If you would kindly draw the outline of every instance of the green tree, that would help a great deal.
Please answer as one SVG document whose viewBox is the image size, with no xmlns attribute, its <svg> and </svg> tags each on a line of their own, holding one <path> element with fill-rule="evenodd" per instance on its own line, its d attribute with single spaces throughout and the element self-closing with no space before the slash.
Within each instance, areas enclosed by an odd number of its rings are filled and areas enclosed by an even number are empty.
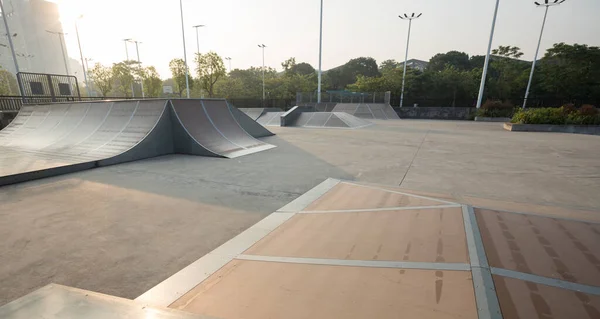
<svg viewBox="0 0 600 319">
<path fill-rule="evenodd" d="M 393 59 L 389 59 L 384 61 L 379 65 L 379 72 L 383 74 L 394 70 L 400 67 L 401 63 L 400 63 Z"/>
<path fill-rule="evenodd" d="M 573 99 L 588 99 L 591 101 L 600 101 L 600 47 L 596 47 L 579 44 L 575 44 L 571 45 L 563 43 L 556 43 L 552 48 L 548 49 L 544 57 L 539 64 L 539 70 L 534 77 L 534 82 L 532 86 L 532 92 L 540 94 L 550 95 L 564 100 Z"/>
<path fill-rule="evenodd" d="M 220 78 L 225 77 L 227 73 L 222 59 L 217 53 L 213 52 L 209 52 L 205 54 L 196 54 L 195 63 L 196 61 L 196 70 L 201 87 L 209 93 L 209 97 L 214 97 L 214 87 L 216 83 Z"/>
<path fill-rule="evenodd" d="M 455 51 L 450 51 L 446 53 L 441 53 L 434 55 L 430 60 L 427 69 L 434 71 L 441 71 L 445 69 L 448 64 L 458 70 L 466 70 L 470 69 L 470 63 L 468 54 L 463 52 Z"/>
<path fill-rule="evenodd" d="M 139 75 L 139 63 L 136 61 L 129 60 L 113 64 L 112 71 L 113 85 L 117 95 L 121 95 L 125 97 L 130 97 L 133 92 L 131 91 L 135 82 L 135 78 Z"/>
<path fill-rule="evenodd" d="M 186 67 L 185 60 L 177 58 L 170 61 L 169 66 L 175 84 L 174 89 L 176 93 L 177 91 L 180 97 L 181 97 L 183 93 L 186 89 L 186 70 L 187 70 L 189 86 L 191 91 L 194 83 L 188 69 Z"/>
<path fill-rule="evenodd" d="M 521 60 L 517 60 L 523 55 L 519 47 L 511 46 L 500 46 L 496 49 L 492 50 L 492 55 L 490 65 L 491 66 L 489 84 L 489 97 L 494 99 L 505 100 L 509 100 L 523 95 L 527 76 L 526 71 L 531 63 Z"/>
<path fill-rule="evenodd" d="M 19 95 L 19 90 L 16 78 L 13 74 L 6 70 L 2 69 L 1 65 L 0 68 L 0 95 Z"/>
<path fill-rule="evenodd" d="M 100 91 L 102 97 L 106 97 L 108 93 L 112 90 L 113 82 L 113 75 L 112 68 L 104 66 L 100 63 L 96 63 L 95 65 L 88 73 L 93 82 L 95 87 Z"/>
<path fill-rule="evenodd" d="M 163 82 L 160 77 L 155 67 L 154 66 L 150 66 L 141 70 L 142 79 L 143 83 L 144 90 L 147 97 L 159 97 L 162 92 L 162 84 Z"/>
</svg>

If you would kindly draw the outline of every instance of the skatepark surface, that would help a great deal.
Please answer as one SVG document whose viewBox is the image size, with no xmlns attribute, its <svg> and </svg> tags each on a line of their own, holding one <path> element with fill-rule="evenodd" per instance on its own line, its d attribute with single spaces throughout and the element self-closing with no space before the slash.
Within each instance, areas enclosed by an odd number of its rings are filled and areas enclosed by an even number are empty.
<svg viewBox="0 0 600 319">
<path fill-rule="evenodd" d="M 501 270 L 493 274 L 502 313 L 517 314 L 523 319 L 540 312 L 537 307 L 506 301 L 541 297 L 557 319 L 566 313 L 582 318 L 591 317 L 599 307 L 597 295 L 589 292 L 576 295 L 561 288 L 540 284 L 531 289 L 502 269 L 574 282 L 586 287 L 598 286 L 599 271 L 592 261 L 600 255 L 593 242 L 599 238 L 600 190 L 600 139 L 594 136 L 548 133 L 521 133 L 504 131 L 500 124 L 444 121 L 372 121 L 376 124 L 359 130 L 268 128 L 277 135 L 260 139 L 276 148 L 232 159 L 173 154 L 0 187 L 0 255 L 4 261 L 0 265 L 0 306 L 52 283 L 130 299 L 138 298 L 253 225 L 329 178 L 394 187 L 392 191 L 400 191 L 474 207 L 491 268 Z M 318 268 L 319 278 L 329 279 L 319 284 L 334 287 L 349 277 L 359 277 L 364 291 L 382 288 L 390 293 L 373 296 L 363 309 L 374 317 L 386 317 L 398 309 L 381 307 L 388 298 L 407 293 L 405 287 L 385 283 L 402 280 L 399 269 L 284 263 L 229 258 L 218 274 L 229 273 L 220 281 L 209 280 L 180 294 L 172 308 L 213 317 L 237 318 L 245 306 L 254 306 L 245 315 L 256 318 L 281 315 L 283 310 L 310 304 L 319 299 L 346 302 L 332 297 L 340 291 L 327 290 L 320 296 L 304 278 Z M 424 307 L 411 310 L 415 317 L 437 317 L 445 313 L 477 318 L 476 299 L 452 300 L 454 294 L 474 295 L 471 272 L 462 266 L 457 270 L 441 270 L 444 284 L 436 297 L 436 283 L 441 279 L 435 270 L 407 269 L 414 286 L 426 279 L 431 290 L 416 291 L 411 302 Z M 448 225 L 425 219 L 421 222 L 439 227 L 451 237 L 445 238 L 443 261 L 436 260 L 437 229 L 432 227 L 431 248 L 408 256 L 409 261 L 468 265 L 462 213 L 448 206 L 434 216 L 448 216 Z M 244 255 L 368 261 L 377 245 L 356 250 L 350 259 L 346 250 L 354 239 L 347 233 L 343 247 L 285 245 L 291 238 L 281 237 L 252 248 Z M 560 260 L 569 260 L 569 251 L 581 251 L 581 255 L 566 264 L 567 272 L 552 257 L 544 264 L 525 258 L 545 248 L 544 239 L 552 243 Z M 327 213 L 289 215 L 298 221 L 290 227 L 331 227 Z M 500 211 L 527 212 L 554 217 L 578 222 L 549 226 L 531 216 L 527 232 L 518 227 L 529 222 L 520 215 L 502 215 Z M 376 225 L 403 225 L 403 220 L 377 212 L 382 219 L 350 219 L 343 221 L 352 230 L 369 221 Z M 286 285 L 299 299 L 290 299 L 267 278 L 274 273 L 291 274 Z M 506 262 L 517 256 L 510 238 L 503 235 L 504 226 L 520 241 L 535 243 L 540 247 L 520 245 L 523 263 Z M 250 274 L 256 275 L 232 303 L 226 303 L 228 290 Z M 386 208 L 380 204 L 339 207 L 321 203 L 310 211 Z M 403 260 L 405 245 L 399 250 L 382 250 L 380 260 Z M 323 306 L 324 313 L 299 313 L 298 317 L 323 317 L 340 315 L 340 310 Z M 282 306 L 267 314 L 259 311 L 267 300 L 277 300 Z M 406 240 L 408 234 L 382 233 L 381 241 Z M 326 244 L 327 233 L 345 235 L 337 229 L 313 234 Z M 560 248 L 567 237 L 578 250 Z M 560 308 L 560 300 L 568 300 L 575 308 Z M 339 198 L 353 198 L 352 193 L 342 190 Z M 409 203 L 413 207 L 433 206 L 429 203 Z M 412 211 L 403 217 L 408 221 L 418 212 Z M 253 289 L 265 286 L 264 297 Z M 352 301 L 371 297 L 360 294 Z M 562 237 L 551 237 L 560 229 Z M 273 236 L 285 235 L 284 228 Z M 497 215 L 504 219 L 501 227 Z M 331 266 L 345 270 L 332 271 Z"/>
</svg>

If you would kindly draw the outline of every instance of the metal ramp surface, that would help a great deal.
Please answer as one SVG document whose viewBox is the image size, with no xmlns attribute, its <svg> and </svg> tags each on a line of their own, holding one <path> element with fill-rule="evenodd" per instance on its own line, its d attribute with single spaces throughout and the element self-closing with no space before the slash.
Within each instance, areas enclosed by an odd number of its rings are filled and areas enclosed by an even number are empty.
<svg viewBox="0 0 600 319">
<path fill-rule="evenodd" d="M 0 186 L 87 169 L 175 153 L 232 158 L 276 147 L 258 140 L 252 136 L 266 136 L 272 133 L 252 126 L 244 121 L 254 134 L 246 132 L 225 100 L 139 100 L 105 101 L 86 103 L 72 103 L 24 106 L 17 116 L 7 127 L 0 131 Z M 246 119 L 243 114 L 238 114 L 237 118 Z M 182 111 L 185 116 L 178 116 Z"/>
</svg>

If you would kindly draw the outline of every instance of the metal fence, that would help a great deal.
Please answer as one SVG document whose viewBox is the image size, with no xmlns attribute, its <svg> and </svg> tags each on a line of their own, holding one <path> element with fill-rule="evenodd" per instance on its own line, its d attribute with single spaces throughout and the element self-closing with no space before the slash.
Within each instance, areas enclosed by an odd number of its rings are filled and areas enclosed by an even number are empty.
<svg viewBox="0 0 600 319">
<path fill-rule="evenodd" d="M 227 99 L 228 102 L 234 106 L 240 108 L 254 108 L 267 107 L 280 108 L 285 110 L 295 106 L 294 101 L 287 99 L 264 99 L 266 100 L 258 99 L 243 99 L 236 98 L 232 99 Z"/>
<path fill-rule="evenodd" d="M 79 89 L 77 78 L 74 76 L 51 74 L 20 72 L 17 75 L 17 80 L 22 94 L 25 99 L 33 99 L 37 100 L 42 99 L 42 101 L 49 99 L 52 102 L 62 102 L 79 100 L 81 95 Z"/>
<path fill-rule="evenodd" d="M 358 92 L 336 91 L 331 92 L 321 92 L 321 102 L 324 103 L 389 103 L 390 97 L 390 92 Z M 296 104 L 299 105 L 316 103 L 318 100 L 317 92 L 298 92 L 296 96 Z"/>
</svg>

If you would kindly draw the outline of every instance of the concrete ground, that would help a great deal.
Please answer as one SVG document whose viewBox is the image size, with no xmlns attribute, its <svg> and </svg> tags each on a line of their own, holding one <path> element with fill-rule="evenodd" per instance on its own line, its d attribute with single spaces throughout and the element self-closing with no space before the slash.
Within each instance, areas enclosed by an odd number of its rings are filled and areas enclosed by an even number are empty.
<svg viewBox="0 0 600 319">
<path fill-rule="evenodd" d="M 134 298 L 329 177 L 400 186 L 419 191 L 447 193 L 459 198 L 463 196 L 600 211 L 600 158 L 600 137 L 594 136 L 548 133 L 521 133 L 504 131 L 499 123 L 420 121 L 377 121 L 377 125 L 358 130 L 270 128 L 277 136 L 266 138 L 266 142 L 278 145 L 276 149 L 234 159 L 223 159 L 173 155 L 97 169 L 0 188 L 0 306 L 51 282 L 127 298 Z"/>
</svg>

